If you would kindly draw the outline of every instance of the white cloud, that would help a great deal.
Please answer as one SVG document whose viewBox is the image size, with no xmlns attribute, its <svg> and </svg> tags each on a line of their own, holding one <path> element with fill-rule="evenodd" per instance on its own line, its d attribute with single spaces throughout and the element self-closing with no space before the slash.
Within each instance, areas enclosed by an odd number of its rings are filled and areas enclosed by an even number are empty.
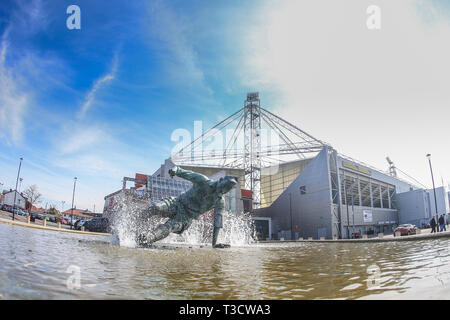
<svg viewBox="0 0 450 320">
<path fill-rule="evenodd" d="M 83 119 L 87 112 L 92 106 L 95 100 L 95 96 L 98 90 L 99 90 L 112 80 L 115 79 L 117 70 L 118 62 L 117 56 L 114 56 L 113 62 L 111 66 L 111 70 L 105 75 L 101 77 L 95 81 L 93 86 L 86 96 L 85 101 L 82 106 L 78 114 L 78 119 Z"/>
<path fill-rule="evenodd" d="M 163 43 L 163 47 L 170 55 L 163 53 L 163 60 L 166 65 L 166 69 L 171 77 L 171 81 L 181 83 L 185 86 L 196 87 L 205 90 L 208 94 L 212 94 L 212 90 L 207 84 L 205 80 L 205 75 L 199 64 L 197 52 L 194 46 L 195 41 L 191 37 L 196 34 L 192 23 L 188 21 L 186 17 L 167 6 L 165 2 L 158 1 L 151 4 L 150 12 L 150 32 L 155 39 L 159 39 Z"/>
<path fill-rule="evenodd" d="M 116 176 L 120 177 L 122 173 L 118 166 L 114 164 L 114 160 L 115 148 L 118 144 L 114 137 L 107 133 L 108 129 L 103 129 L 99 123 L 89 125 L 78 122 L 68 123 L 68 124 L 62 128 L 54 142 L 54 147 L 50 161 L 54 165 L 60 168 L 68 169 L 79 174 L 106 176 Z"/>
<path fill-rule="evenodd" d="M 71 154 L 79 152 L 85 152 L 85 151 L 100 147 L 111 139 L 104 130 L 97 126 L 93 126 L 83 125 L 79 123 L 73 123 L 68 125 L 64 128 L 62 133 L 58 137 L 56 144 L 56 148 L 57 152 L 64 155 Z"/>
<path fill-rule="evenodd" d="M 112 163 L 109 160 L 104 154 L 86 153 L 82 154 L 74 154 L 74 155 L 57 158 L 54 159 L 54 164 L 61 168 L 69 169 L 74 172 L 78 172 L 80 174 L 105 177 L 112 176 L 120 176 L 121 174 L 120 170 Z"/>
<path fill-rule="evenodd" d="M 264 105 L 318 138 L 329 142 L 340 151 L 382 168 L 388 167 L 383 158 L 388 154 L 399 167 L 426 183 L 430 181 L 424 157 L 427 152 L 435 154 L 435 166 L 446 172 L 444 178 L 450 180 L 450 174 L 446 159 L 450 158 L 450 151 L 447 147 L 450 92 L 448 88 L 448 79 L 450 72 L 450 26 L 444 15 L 433 7 L 431 2 L 417 1 L 346 1 L 345 5 L 337 1 L 303 1 L 288 0 L 270 2 L 255 14 L 260 22 L 248 26 L 249 33 L 242 39 L 246 57 L 242 70 L 242 82 L 249 87 L 258 88 L 264 98 L 265 92 L 277 97 L 269 101 L 261 101 Z M 366 26 L 366 9 L 372 3 L 381 7 L 381 31 L 368 30 Z"/>
<path fill-rule="evenodd" d="M 23 92 L 20 81 L 11 69 L 6 66 L 6 58 L 8 43 L 7 38 L 9 29 L 2 34 L 0 61 L 0 139 L 2 139 L 8 144 L 18 144 L 22 139 L 25 131 L 24 120 L 28 107 L 29 96 Z"/>
<path fill-rule="evenodd" d="M 46 28 L 48 25 L 48 20 L 47 11 L 44 7 L 44 4 L 42 0 L 33 0 L 24 2 L 20 1 L 16 2 L 18 10 L 14 12 L 13 17 L 13 22 L 16 27 L 28 33 L 36 33 L 41 30 Z"/>
</svg>

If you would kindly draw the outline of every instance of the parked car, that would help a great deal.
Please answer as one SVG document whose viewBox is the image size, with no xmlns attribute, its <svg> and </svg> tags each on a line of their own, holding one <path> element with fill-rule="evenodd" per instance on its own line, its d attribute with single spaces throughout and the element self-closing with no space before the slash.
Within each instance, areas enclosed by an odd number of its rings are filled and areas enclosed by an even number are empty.
<svg viewBox="0 0 450 320">
<path fill-rule="evenodd" d="M 36 219 L 43 220 L 44 218 L 45 217 L 41 214 L 37 214 L 36 217 Z"/>
<path fill-rule="evenodd" d="M 56 217 L 50 217 L 49 220 L 51 222 L 56 223 Z"/>
<path fill-rule="evenodd" d="M 81 228 L 87 220 L 79 220 L 75 222 L 74 227 L 77 230 L 81 230 Z"/>
<path fill-rule="evenodd" d="M 394 237 L 397 235 L 395 234 L 399 232 L 401 236 L 406 235 L 416 234 L 417 232 L 417 228 L 415 225 L 409 224 L 401 224 L 403 225 L 399 225 L 394 231 Z"/>
<path fill-rule="evenodd" d="M 56 222 L 60 222 L 62 224 L 67 225 L 68 224 L 66 220 L 62 218 L 58 218 L 57 217 Z"/>
<path fill-rule="evenodd" d="M 109 229 L 109 224 L 107 219 L 105 218 L 95 218 L 97 219 L 92 219 L 88 221 L 84 221 L 86 222 L 82 225 L 84 226 L 86 231 L 98 232 L 107 233 Z"/>
<path fill-rule="evenodd" d="M 28 213 L 25 211 L 21 209 L 15 209 L 15 214 L 22 216 L 26 216 Z"/>
</svg>

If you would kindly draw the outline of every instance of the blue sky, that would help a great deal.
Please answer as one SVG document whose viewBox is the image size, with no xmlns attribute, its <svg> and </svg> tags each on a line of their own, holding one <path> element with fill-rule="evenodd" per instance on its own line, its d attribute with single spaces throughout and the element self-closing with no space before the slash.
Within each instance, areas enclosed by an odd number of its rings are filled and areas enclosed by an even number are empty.
<svg viewBox="0 0 450 320">
<path fill-rule="evenodd" d="M 204 127 L 209 127 L 241 107 L 248 91 L 259 91 L 263 106 L 279 113 L 315 136 L 331 143 L 339 151 L 382 168 L 386 167 L 384 156 L 389 155 L 399 167 L 429 185 L 429 176 L 423 154 L 432 152 L 438 180 L 450 180 L 450 173 L 446 161 L 450 156 L 448 149 L 448 111 L 449 38 L 448 5 L 439 1 L 399 1 L 395 4 L 385 1 L 351 1 L 342 6 L 333 1 L 300 2 L 296 1 L 113 1 L 18 1 L 2 0 L 0 4 L 0 182 L 9 188 L 14 188 L 19 158 L 24 157 L 21 176 L 24 180 L 22 188 L 35 183 L 44 196 L 43 204 L 66 202 L 66 210 L 70 205 L 74 175 L 78 177 L 75 205 L 79 208 L 103 208 L 103 196 L 120 188 L 122 176 L 134 176 L 135 172 L 152 173 L 168 157 L 175 143 L 169 139 L 176 128 L 185 128 L 192 132 L 194 120 L 202 120 Z M 367 33 L 365 8 L 375 3 L 382 8 L 383 25 L 379 33 Z M 68 30 L 66 8 L 75 3 L 81 8 L 81 30 Z"/>
</svg>

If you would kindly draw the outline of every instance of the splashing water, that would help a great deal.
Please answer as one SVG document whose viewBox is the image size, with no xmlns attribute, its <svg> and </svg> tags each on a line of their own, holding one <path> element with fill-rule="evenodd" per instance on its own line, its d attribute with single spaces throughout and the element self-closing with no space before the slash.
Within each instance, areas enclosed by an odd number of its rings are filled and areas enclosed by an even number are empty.
<svg viewBox="0 0 450 320">
<path fill-rule="evenodd" d="M 110 220 L 111 222 L 113 237 L 112 242 L 125 247 L 136 247 L 136 235 L 146 231 L 152 230 L 161 224 L 166 222 L 168 219 L 157 216 L 147 217 L 143 217 L 143 213 L 148 204 L 146 200 L 123 196 L 118 198 Z M 247 213 L 242 213 L 236 214 L 230 211 L 225 211 L 223 215 L 223 227 L 219 233 L 218 243 L 223 243 L 230 244 L 234 246 L 244 246 L 256 242 L 256 236 L 253 218 Z M 179 243 L 195 245 L 211 245 L 212 241 L 213 225 L 213 212 L 211 211 L 202 215 L 198 220 L 194 220 L 189 228 L 180 235 L 171 233 L 167 238 L 158 241 L 158 243 Z"/>
<path fill-rule="evenodd" d="M 253 219 L 246 213 L 235 214 L 230 211 L 225 211 L 223 215 L 223 227 L 219 234 L 217 243 L 224 243 L 236 246 L 244 246 L 256 242 L 256 237 Z M 172 234 L 168 237 L 160 241 L 162 243 L 175 243 L 198 244 L 212 244 L 213 222 L 213 212 L 207 212 L 200 219 L 194 220 L 189 228 L 180 235 Z"/>
</svg>

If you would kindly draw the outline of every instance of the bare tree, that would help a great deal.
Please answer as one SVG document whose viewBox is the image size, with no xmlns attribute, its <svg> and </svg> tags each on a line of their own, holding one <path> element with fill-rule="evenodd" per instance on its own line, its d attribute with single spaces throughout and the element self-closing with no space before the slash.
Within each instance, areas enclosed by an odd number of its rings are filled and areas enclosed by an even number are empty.
<svg viewBox="0 0 450 320">
<path fill-rule="evenodd" d="M 27 198 L 31 205 L 32 208 L 33 204 L 38 203 L 40 202 L 39 198 L 40 199 L 42 195 L 39 192 L 36 185 L 30 185 L 23 193 L 23 195 Z"/>
</svg>

